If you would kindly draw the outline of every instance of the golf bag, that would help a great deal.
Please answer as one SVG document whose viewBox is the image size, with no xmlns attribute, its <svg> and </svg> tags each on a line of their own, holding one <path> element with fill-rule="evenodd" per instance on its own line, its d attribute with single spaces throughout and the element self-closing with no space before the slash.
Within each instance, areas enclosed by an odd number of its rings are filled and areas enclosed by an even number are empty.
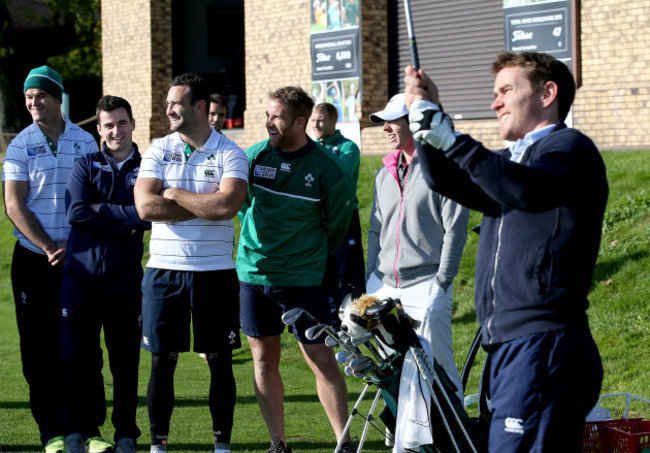
<svg viewBox="0 0 650 453">
<path fill-rule="evenodd" d="M 400 300 L 386 299 L 381 301 L 369 296 L 363 296 L 372 298 L 370 304 L 362 299 L 342 304 L 342 327 L 354 340 L 370 333 L 386 348 L 393 352 L 379 363 L 375 372 L 368 374 L 367 381 L 382 389 L 382 397 L 385 403 L 385 408 L 380 417 L 393 436 L 397 451 L 417 451 L 421 453 L 448 452 L 478 452 L 487 450 L 487 428 L 489 424 L 488 417 L 470 418 L 457 395 L 457 390 L 443 369 L 434 359 L 427 341 L 416 335 L 410 318 L 401 308 Z M 416 399 L 424 400 L 420 407 L 408 407 L 409 412 L 404 415 L 402 406 L 413 405 Z M 431 443 L 423 444 L 425 438 Z"/>
</svg>

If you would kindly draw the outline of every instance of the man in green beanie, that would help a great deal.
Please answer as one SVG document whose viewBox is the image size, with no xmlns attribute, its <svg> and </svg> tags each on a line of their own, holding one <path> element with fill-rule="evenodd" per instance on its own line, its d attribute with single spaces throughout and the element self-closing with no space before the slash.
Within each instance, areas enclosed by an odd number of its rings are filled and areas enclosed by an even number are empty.
<svg viewBox="0 0 650 453">
<path fill-rule="evenodd" d="M 75 160 L 85 154 L 99 151 L 93 137 L 67 119 L 61 110 L 63 84 L 60 75 L 50 67 L 43 66 L 30 71 L 24 83 L 25 104 L 34 121 L 9 144 L 3 165 L 2 178 L 6 214 L 15 226 L 13 234 L 17 239 L 13 256 L 11 274 L 24 375 L 30 388 L 30 408 L 40 431 L 40 436 L 46 453 L 66 452 L 63 434 L 61 389 L 62 385 L 61 356 L 61 308 L 60 301 L 61 269 L 66 259 L 66 244 L 70 230 L 65 211 L 65 190 L 69 172 Z"/>
</svg>

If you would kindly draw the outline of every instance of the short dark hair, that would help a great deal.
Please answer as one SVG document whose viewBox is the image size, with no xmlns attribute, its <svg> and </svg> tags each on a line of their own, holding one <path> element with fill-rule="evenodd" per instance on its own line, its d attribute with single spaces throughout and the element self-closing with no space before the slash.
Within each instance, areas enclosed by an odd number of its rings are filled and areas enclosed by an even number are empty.
<svg viewBox="0 0 650 453">
<path fill-rule="evenodd" d="M 215 103 L 224 108 L 227 110 L 228 108 L 227 101 L 226 97 L 222 95 L 217 93 L 214 93 L 210 95 L 210 101 L 211 103 Z"/>
<path fill-rule="evenodd" d="M 558 112 L 560 120 L 564 121 L 574 101 L 576 90 L 576 84 L 574 78 L 567 65 L 561 62 L 554 57 L 548 54 L 533 52 L 514 53 L 506 52 L 499 54 L 493 63 L 491 71 L 495 77 L 502 69 L 509 67 L 520 67 L 524 69 L 534 91 L 541 89 L 549 80 L 555 82 L 558 87 Z"/>
<path fill-rule="evenodd" d="M 288 86 L 287 87 L 283 87 L 269 93 L 269 98 L 276 101 L 285 106 L 289 107 L 294 120 L 300 117 L 304 117 L 307 123 L 310 117 L 314 106 L 314 102 L 310 95 L 305 92 L 300 86 Z"/>
<path fill-rule="evenodd" d="M 174 78 L 170 84 L 170 88 L 177 86 L 188 86 L 190 90 L 190 103 L 193 105 L 200 100 L 204 100 L 206 107 L 206 115 L 209 110 L 210 98 L 210 90 L 207 82 L 200 76 L 193 73 L 185 73 Z"/>
<path fill-rule="evenodd" d="M 127 100 L 123 98 L 115 96 L 110 95 L 106 95 L 99 100 L 97 105 L 96 110 L 97 123 L 100 124 L 99 114 L 102 111 L 110 112 L 119 108 L 124 108 L 131 122 L 133 119 L 131 106 Z"/>
<path fill-rule="evenodd" d="M 338 112 L 336 108 L 333 104 L 324 102 L 317 105 L 313 109 L 315 113 L 325 113 L 328 118 L 332 118 L 338 121 Z"/>
</svg>

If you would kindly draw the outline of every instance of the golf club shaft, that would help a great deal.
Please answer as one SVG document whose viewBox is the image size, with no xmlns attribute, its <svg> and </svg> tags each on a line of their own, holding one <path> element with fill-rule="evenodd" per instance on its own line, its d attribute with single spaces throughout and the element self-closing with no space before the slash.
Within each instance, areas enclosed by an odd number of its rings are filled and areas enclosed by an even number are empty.
<svg viewBox="0 0 650 453">
<path fill-rule="evenodd" d="M 412 17 L 411 13 L 410 0 L 404 0 L 404 8 L 408 35 L 411 58 L 411 62 L 413 67 L 416 71 L 420 69 L 419 59 L 416 42 L 413 24 Z"/>
</svg>

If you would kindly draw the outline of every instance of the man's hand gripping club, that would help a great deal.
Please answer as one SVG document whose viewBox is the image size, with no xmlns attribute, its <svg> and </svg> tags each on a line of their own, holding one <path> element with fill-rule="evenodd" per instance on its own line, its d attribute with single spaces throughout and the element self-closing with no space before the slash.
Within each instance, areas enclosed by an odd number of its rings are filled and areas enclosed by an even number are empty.
<svg viewBox="0 0 650 453">
<path fill-rule="evenodd" d="M 445 114 L 440 105 L 437 87 L 425 73 L 422 69 L 416 70 L 410 65 L 405 68 L 405 84 L 406 102 L 409 114 L 410 129 L 413 133 L 414 139 L 421 143 L 427 143 L 433 147 L 444 151 L 449 150 L 456 140 L 453 124 L 449 116 Z"/>
</svg>

